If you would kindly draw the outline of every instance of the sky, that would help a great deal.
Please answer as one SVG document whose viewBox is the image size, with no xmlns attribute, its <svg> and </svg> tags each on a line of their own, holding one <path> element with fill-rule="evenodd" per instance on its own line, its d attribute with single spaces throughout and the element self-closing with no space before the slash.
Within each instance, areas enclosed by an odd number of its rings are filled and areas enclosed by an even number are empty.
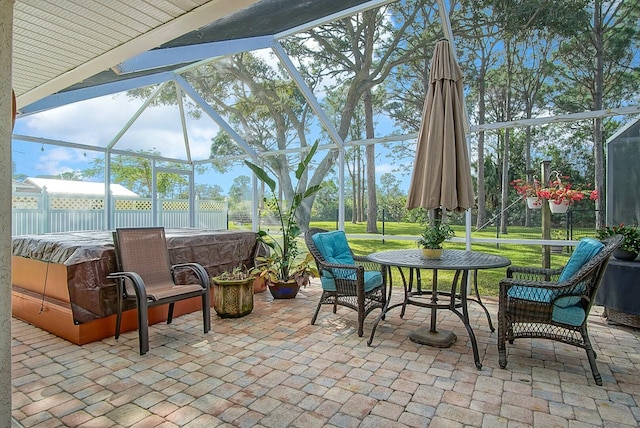
<svg viewBox="0 0 640 428">
<path fill-rule="evenodd" d="M 124 92 L 75 103 L 18 119 L 15 125 L 14 134 L 43 138 L 104 148 L 113 140 L 144 103 L 137 99 L 130 99 Z M 167 157 L 187 159 L 178 108 L 174 106 L 158 106 L 147 108 L 117 142 L 114 147 L 121 150 L 137 149 L 159 150 Z M 14 139 L 12 149 L 15 173 L 30 176 L 54 176 L 66 172 L 79 171 L 89 168 L 96 156 L 102 156 L 101 152 L 33 143 Z M 209 157 L 210 142 L 219 130 L 218 125 L 204 114 L 200 120 L 190 118 L 186 121 L 190 144 L 189 148 L 193 159 L 205 159 Z M 196 185 L 201 183 L 221 186 L 225 193 L 237 175 L 251 175 L 247 169 L 239 167 L 226 174 L 221 174 L 211 171 L 196 178 Z M 386 150 L 379 145 L 377 149 L 379 156 L 375 169 L 378 179 L 383 173 L 394 172 L 396 167 L 388 157 Z M 395 175 L 403 183 L 402 187 L 408 189 L 409 176 Z M 382 130 L 381 136 L 390 132 Z"/>
</svg>

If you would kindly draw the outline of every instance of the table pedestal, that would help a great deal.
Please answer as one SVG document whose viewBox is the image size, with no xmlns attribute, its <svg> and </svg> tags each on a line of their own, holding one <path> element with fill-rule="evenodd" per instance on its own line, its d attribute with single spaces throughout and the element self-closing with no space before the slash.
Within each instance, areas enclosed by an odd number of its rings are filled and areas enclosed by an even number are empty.
<svg viewBox="0 0 640 428">
<path fill-rule="evenodd" d="M 432 332 L 430 327 L 422 327 L 412 332 L 409 337 L 412 342 L 425 345 L 441 348 L 447 348 L 453 345 L 457 341 L 457 336 L 451 331 L 443 330 Z"/>
</svg>

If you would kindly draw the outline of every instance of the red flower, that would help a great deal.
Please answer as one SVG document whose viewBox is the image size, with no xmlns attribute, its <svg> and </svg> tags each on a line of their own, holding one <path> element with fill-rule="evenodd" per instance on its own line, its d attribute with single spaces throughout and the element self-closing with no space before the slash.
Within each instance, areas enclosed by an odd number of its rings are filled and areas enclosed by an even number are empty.
<svg viewBox="0 0 640 428">
<path fill-rule="evenodd" d="M 549 187 L 541 189 L 537 192 L 538 196 L 556 204 L 560 204 L 567 200 L 571 204 L 577 201 L 581 201 L 587 195 L 589 195 L 589 199 L 593 201 L 598 199 L 598 194 L 596 190 L 589 190 L 573 189 L 570 182 L 563 182 L 562 179 L 569 179 L 565 176 L 561 177 L 559 173 L 556 173 L 556 179 L 550 182 Z"/>
</svg>

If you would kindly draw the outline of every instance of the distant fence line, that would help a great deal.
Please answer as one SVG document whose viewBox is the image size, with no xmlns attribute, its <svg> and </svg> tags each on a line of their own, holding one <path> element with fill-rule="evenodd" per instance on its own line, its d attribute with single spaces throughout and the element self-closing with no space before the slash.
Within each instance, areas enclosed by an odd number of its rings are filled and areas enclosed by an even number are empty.
<svg viewBox="0 0 640 428">
<path fill-rule="evenodd" d="M 12 236 L 20 235 L 87 230 L 107 230 L 105 222 L 105 198 L 101 196 L 79 196 L 64 194 L 21 192 L 14 192 L 12 199 Z M 111 211 L 114 227 L 143 227 L 156 225 L 152 214 L 152 198 L 119 197 L 114 196 Z M 218 230 L 227 228 L 227 216 L 228 206 L 226 201 L 195 200 L 195 223 L 193 227 Z M 158 203 L 158 225 L 170 228 L 191 227 L 189 220 L 189 200 L 166 200 L 160 199 Z"/>
</svg>

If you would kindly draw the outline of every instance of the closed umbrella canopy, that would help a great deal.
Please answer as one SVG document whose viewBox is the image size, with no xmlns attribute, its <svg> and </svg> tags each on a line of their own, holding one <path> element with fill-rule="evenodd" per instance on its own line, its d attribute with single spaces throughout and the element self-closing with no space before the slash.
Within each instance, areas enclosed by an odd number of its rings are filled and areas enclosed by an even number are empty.
<svg viewBox="0 0 640 428">
<path fill-rule="evenodd" d="M 436 45 L 431 65 L 430 82 L 424 106 L 422 121 L 418 137 L 414 167 L 407 202 L 407 209 L 420 207 L 431 209 L 443 207 L 447 209 L 460 211 L 470 208 L 474 205 L 474 201 L 469 158 L 465 134 L 466 117 L 463 105 L 463 75 L 447 40 L 441 40 Z"/>
</svg>

